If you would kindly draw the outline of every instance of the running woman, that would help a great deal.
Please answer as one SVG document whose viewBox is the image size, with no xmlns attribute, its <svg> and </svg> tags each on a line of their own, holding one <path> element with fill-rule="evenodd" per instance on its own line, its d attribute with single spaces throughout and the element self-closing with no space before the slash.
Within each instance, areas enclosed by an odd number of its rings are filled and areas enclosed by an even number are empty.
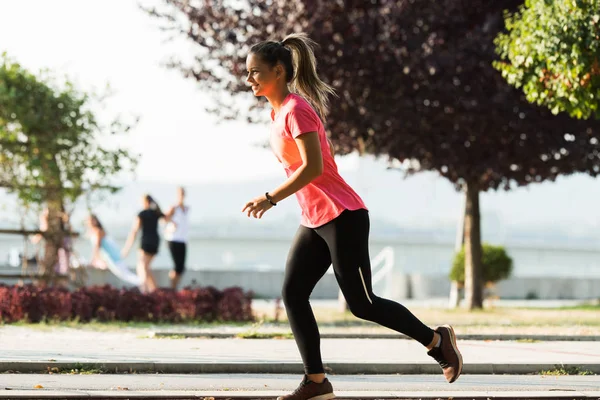
<svg viewBox="0 0 600 400">
<path fill-rule="evenodd" d="M 270 141 L 273 152 L 284 168 L 288 177 L 280 186 L 257 197 L 246 203 L 242 210 L 246 215 L 259 219 L 270 209 L 294 193 L 302 210 L 301 224 L 293 241 L 287 260 L 282 295 L 293 334 L 303 360 L 305 375 L 299 387 L 292 393 L 278 398 L 282 400 L 326 400 L 335 398 L 331 384 L 325 375 L 320 350 L 320 333 L 308 299 L 313 289 L 332 263 L 336 278 L 351 311 L 358 318 L 372 321 L 413 338 L 427 348 L 428 354 L 439 363 L 448 382 L 453 383 L 462 371 L 462 358 L 457 346 L 454 331 L 449 325 L 439 326 L 434 330 L 425 325 L 405 307 L 395 302 L 376 296 L 372 290 L 368 241 L 370 224 L 368 211 L 361 199 L 339 174 L 322 121 L 328 110 L 328 96 L 335 94 L 333 88 L 321 81 L 316 72 L 316 61 L 313 49 L 316 44 L 304 34 L 291 34 L 281 42 L 269 41 L 261 42 L 252 47 L 246 60 L 247 82 L 251 87 L 254 95 L 266 97 L 272 107 Z"/>
<path fill-rule="evenodd" d="M 140 228 L 142 232 L 137 270 L 138 275 L 142 281 L 142 291 L 145 293 L 152 293 L 157 287 L 156 281 L 151 269 L 151 263 L 158 251 L 160 241 L 158 233 L 158 222 L 164 215 L 155 200 L 149 195 L 145 195 L 142 199 L 143 209 L 137 216 L 134 221 L 131 231 L 122 252 L 122 258 L 126 258 L 134 242 Z"/>
<path fill-rule="evenodd" d="M 185 191 L 183 187 L 177 188 L 177 203 L 169 209 L 165 215 L 165 219 L 167 224 L 165 235 L 174 264 L 174 269 L 169 274 L 172 289 L 176 290 L 185 269 L 186 253 L 186 244 L 188 239 L 189 223 L 189 206 L 184 204 L 185 195 Z"/>
</svg>

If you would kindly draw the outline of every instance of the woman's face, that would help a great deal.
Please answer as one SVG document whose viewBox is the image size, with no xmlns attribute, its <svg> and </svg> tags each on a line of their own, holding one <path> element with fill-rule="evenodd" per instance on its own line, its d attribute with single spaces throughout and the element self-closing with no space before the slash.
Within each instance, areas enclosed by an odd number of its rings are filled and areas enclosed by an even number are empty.
<svg viewBox="0 0 600 400">
<path fill-rule="evenodd" d="M 142 207 L 144 208 L 148 208 L 150 207 L 150 203 L 146 197 L 144 197 L 146 196 L 142 197 Z"/>
<path fill-rule="evenodd" d="M 251 52 L 247 57 L 246 64 L 248 74 L 246 81 L 250 85 L 254 95 L 257 96 L 264 96 L 269 97 L 277 87 L 282 79 L 284 79 L 282 66 L 278 65 L 271 67 L 261 59 L 261 57 Z"/>
</svg>

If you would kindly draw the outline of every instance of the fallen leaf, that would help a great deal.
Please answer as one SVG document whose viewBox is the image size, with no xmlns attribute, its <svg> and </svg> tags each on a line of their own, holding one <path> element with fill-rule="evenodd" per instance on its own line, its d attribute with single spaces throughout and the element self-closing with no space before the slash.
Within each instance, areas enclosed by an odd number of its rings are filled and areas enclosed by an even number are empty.
<svg viewBox="0 0 600 400">
<path fill-rule="evenodd" d="M 36 385 L 33 387 L 36 389 L 43 389 L 43 386 L 40 384 Z"/>
</svg>

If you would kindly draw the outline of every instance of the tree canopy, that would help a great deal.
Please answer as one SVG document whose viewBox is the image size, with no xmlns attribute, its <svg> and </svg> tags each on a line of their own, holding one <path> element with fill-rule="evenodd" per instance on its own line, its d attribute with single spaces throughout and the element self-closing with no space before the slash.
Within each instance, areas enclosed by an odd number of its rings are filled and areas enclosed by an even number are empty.
<svg viewBox="0 0 600 400">
<path fill-rule="evenodd" d="M 555 114 L 565 112 L 576 118 L 600 118 L 600 0 L 555 1 L 551 0 L 528 0 L 517 12 L 505 14 L 507 31 L 498 35 L 496 42 L 501 61 L 496 61 L 495 66 L 510 84 L 523 90 L 528 100 L 533 103 L 546 106 Z"/>
<path fill-rule="evenodd" d="M 21 199 L 27 202 L 41 203 L 46 200 L 49 191 L 57 192 L 58 197 L 65 200 L 74 200 L 86 190 L 97 188 L 115 189 L 111 184 L 111 178 L 119 172 L 132 169 L 135 165 L 135 156 L 126 150 L 101 145 L 101 136 L 110 132 L 114 134 L 129 131 L 130 125 L 116 119 L 108 128 L 100 124 L 91 108 L 92 98 L 88 94 L 79 92 L 69 80 L 61 86 L 45 70 L 38 77 L 4 54 L 0 61 L 0 184 L 18 194 Z"/>
</svg>

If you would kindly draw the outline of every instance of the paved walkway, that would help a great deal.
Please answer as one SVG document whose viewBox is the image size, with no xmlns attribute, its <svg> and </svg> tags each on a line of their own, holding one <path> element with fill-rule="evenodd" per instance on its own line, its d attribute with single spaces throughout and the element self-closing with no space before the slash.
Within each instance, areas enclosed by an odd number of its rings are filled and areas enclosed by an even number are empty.
<svg viewBox="0 0 600 400">
<path fill-rule="evenodd" d="M 296 375 L 95 375 L 12 375 L 0 374 L 0 399 L 15 398 L 19 396 L 67 398 L 73 396 L 97 398 L 101 395 L 108 398 L 117 396 L 131 398 L 242 398 L 271 398 L 292 391 L 298 385 L 300 377 Z M 441 375 L 433 376 L 414 375 L 410 376 L 385 375 L 369 376 L 355 376 L 332 375 L 331 379 L 337 395 L 342 398 L 397 398 L 425 399 L 434 398 L 512 398 L 543 398 L 596 399 L 600 397 L 600 376 L 497 376 L 465 375 L 452 385 L 446 383 Z"/>
<path fill-rule="evenodd" d="M 83 399 L 88 398 L 119 399 L 272 399 L 295 388 L 303 372 L 294 340 L 284 339 L 151 338 L 145 329 L 126 329 L 103 332 L 63 328 L 29 328 L 3 325 L 0 329 L 0 373 L 0 399 Z M 557 367 L 569 372 L 590 371 L 600 374 L 600 346 L 597 341 L 491 341 L 463 340 L 458 342 L 465 361 L 464 375 L 453 385 L 446 383 L 437 364 L 427 356 L 421 345 L 411 340 L 387 339 L 322 339 L 322 352 L 339 399 L 437 399 L 442 398 L 467 399 L 600 399 L 600 375 L 549 376 L 539 374 L 539 370 L 551 370 Z M 93 368 L 120 374 L 84 375 L 67 373 L 74 368 L 86 370 Z M 46 374 L 26 374 L 28 370 Z M 162 374 L 145 374 L 145 372 L 167 372 Z"/>
<path fill-rule="evenodd" d="M 107 369 L 172 372 L 177 373 L 199 372 L 210 373 L 295 373 L 301 371 L 300 358 L 294 341 L 287 339 L 216 339 L 186 338 L 182 339 L 150 338 L 139 330 L 99 332 L 61 328 L 40 330 L 11 326 L 0 327 L 0 371 L 33 371 L 46 370 L 48 366 L 67 367 L 76 363 L 86 363 L 92 365 L 102 365 Z M 534 342 L 461 340 L 459 344 L 465 362 L 464 373 L 469 374 L 507 373 L 512 374 L 532 373 L 541 370 L 553 369 L 557 365 L 580 368 L 600 374 L 600 344 L 592 341 L 565 342 L 549 341 Z M 368 373 L 439 374 L 439 368 L 435 362 L 427 356 L 423 347 L 415 341 L 392 339 L 322 339 L 322 357 L 333 372 L 349 374 Z"/>
</svg>

